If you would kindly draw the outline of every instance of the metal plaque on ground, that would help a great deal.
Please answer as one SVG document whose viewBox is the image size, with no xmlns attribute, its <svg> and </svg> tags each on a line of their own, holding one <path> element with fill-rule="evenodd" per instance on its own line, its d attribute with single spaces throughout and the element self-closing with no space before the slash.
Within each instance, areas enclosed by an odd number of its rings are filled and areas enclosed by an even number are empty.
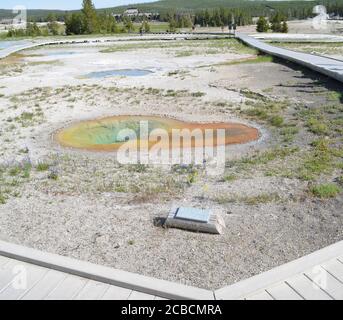
<svg viewBox="0 0 343 320">
<path fill-rule="evenodd" d="M 168 216 L 164 225 L 165 227 L 182 229 L 196 232 L 200 232 L 216 234 L 223 234 L 225 227 L 225 223 L 223 219 L 219 214 L 215 213 L 211 210 L 207 209 L 202 209 L 182 207 L 176 208 L 175 206 L 170 212 Z"/>
</svg>

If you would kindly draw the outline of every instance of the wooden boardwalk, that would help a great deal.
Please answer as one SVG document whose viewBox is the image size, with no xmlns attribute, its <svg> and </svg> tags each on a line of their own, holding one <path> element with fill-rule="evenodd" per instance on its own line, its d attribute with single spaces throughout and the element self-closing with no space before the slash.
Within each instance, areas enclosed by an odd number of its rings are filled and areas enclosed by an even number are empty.
<svg viewBox="0 0 343 320">
<path fill-rule="evenodd" d="M 190 299 L 203 300 L 214 300 L 213 291 L 197 288 L 128 272 L 70 258 L 0 241 L 0 299 L 82 299 L 116 299 L 123 300 L 127 299 L 134 300 L 175 299 L 186 300 Z M 26 287 L 17 289 L 16 284 L 22 279 L 26 279 Z"/>
<path fill-rule="evenodd" d="M 0 300 L 153 300 L 162 298 L 152 295 L 100 282 L 54 270 L 0 256 Z"/>
<path fill-rule="evenodd" d="M 142 36 L 136 34 L 132 34 L 129 36 L 94 37 L 71 38 L 46 40 L 43 39 L 22 41 L 13 41 L 13 45 L 0 50 L 0 59 L 4 59 L 12 54 L 25 50 L 33 49 L 33 48 L 46 46 L 57 45 L 89 44 L 94 44 L 115 43 L 135 41 L 167 41 L 183 39 L 188 40 L 197 40 L 220 39 L 232 38 L 234 35 L 227 33 L 153 33 Z"/>
<path fill-rule="evenodd" d="M 174 34 L 166 33 L 158 33 L 156 34 L 149 34 L 142 36 L 136 34 L 129 37 L 123 37 L 81 38 L 52 40 L 48 41 L 42 40 L 19 42 L 8 48 L 0 50 L 0 59 L 5 58 L 12 54 L 26 49 L 30 49 L 41 46 L 71 44 L 94 43 L 102 43 L 128 41 L 142 41 L 186 39 L 199 39 L 222 38 L 229 38 L 234 36 L 228 33 L 178 33 Z M 343 83 L 343 61 L 322 56 L 314 55 L 276 47 L 263 42 L 255 38 L 249 36 L 245 34 L 237 33 L 236 37 L 248 45 L 268 54 L 299 64 L 330 77 Z"/>
<path fill-rule="evenodd" d="M 228 300 L 319 300 L 343 300 L 343 241 L 342 241 L 325 248 L 261 274 L 215 291 L 215 295 L 217 299 Z"/>
<path fill-rule="evenodd" d="M 0 300 L 144 300 L 163 300 L 167 299 L 198 300 L 343 300 L 343 241 L 261 274 L 215 291 L 201 289 L 180 284 L 130 273 L 40 251 L 0 241 Z"/>
<path fill-rule="evenodd" d="M 343 256 L 329 261 L 291 277 L 286 279 L 279 283 L 270 286 L 252 294 L 247 295 L 244 299 L 249 300 L 327 300 L 343 300 Z"/>
<path fill-rule="evenodd" d="M 299 64 L 315 71 L 323 74 L 337 80 L 343 83 L 343 61 L 326 57 L 294 51 L 288 49 L 280 48 L 270 45 L 259 40 L 244 34 L 239 34 L 236 35 L 238 39 L 239 39 L 248 45 L 257 49 L 265 53 Z"/>
</svg>

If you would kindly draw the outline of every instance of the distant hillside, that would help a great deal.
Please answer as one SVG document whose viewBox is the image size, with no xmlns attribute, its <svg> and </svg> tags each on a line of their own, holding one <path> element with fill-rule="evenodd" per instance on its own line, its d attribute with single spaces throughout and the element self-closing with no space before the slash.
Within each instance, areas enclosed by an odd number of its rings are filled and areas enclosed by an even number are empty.
<svg viewBox="0 0 343 320">
<path fill-rule="evenodd" d="M 167 12 L 199 12 L 205 10 L 210 10 L 220 8 L 235 10 L 237 10 L 251 16 L 270 15 L 275 11 L 279 11 L 291 18 L 306 18 L 312 15 L 313 7 L 318 4 L 322 4 L 326 6 L 329 12 L 333 12 L 343 14 L 343 0 L 310 0 L 276 1 L 254 0 L 163 0 L 155 2 L 133 5 L 121 6 L 108 9 L 116 13 L 123 13 L 127 8 L 136 7 L 142 11 L 147 12 L 159 12 L 163 18 Z"/>
<path fill-rule="evenodd" d="M 318 3 L 336 3 L 334 2 L 343 3 L 343 0 L 341 0 L 305 1 L 301 0 L 285 1 L 243 0 L 162 0 L 154 2 L 142 4 L 122 6 L 111 8 L 114 11 L 120 13 L 130 7 L 136 7 L 142 10 L 163 12 L 171 10 L 184 11 L 198 11 L 206 9 L 222 8 L 239 9 L 245 8 L 254 9 L 254 8 L 259 9 L 267 7 L 282 8 L 290 8 L 294 7 L 296 1 L 296 6 L 312 7 Z"/>
</svg>

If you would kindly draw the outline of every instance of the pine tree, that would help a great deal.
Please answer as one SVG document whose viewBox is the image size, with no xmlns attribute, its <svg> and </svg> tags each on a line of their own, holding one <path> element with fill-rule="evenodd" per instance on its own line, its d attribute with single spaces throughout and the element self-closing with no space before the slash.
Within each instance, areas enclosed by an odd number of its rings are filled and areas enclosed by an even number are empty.
<svg viewBox="0 0 343 320">
<path fill-rule="evenodd" d="M 47 17 L 47 21 L 49 22 L 53 22 L 57 20 L 57 18 L 55 14 L 53 13 L 49 13 Z"/>
<path fill-rule="evenodd" d="M 288 33 L 288 31 L 289 31 L 287 22 L 284 20 L 282 23 L 281 28 L 281 32 L 284 33 Z"/>
<path fill-rule="evenodd" d="M 36 22 L 32 23 L 28 23 L 27 25 L 26 34 L 27 36 L 31 36 L 34 37 L 39 36 L 41 35 L 41 31 Z"/>
<path fill-rule="evenodd" d="M 169 32 L 175 32 L 177 27 L 177 24 L 174 18 L 171 18 L 169 21 Z"/>
<path fill-rule="evenodd" d="M 282 23 L 281 25 L 282 18 L 280 13 L 277 13 L 272 19 L 271 28 L 273 32 L 282 32 Z"/>
<path fill-rule="evenodd" d="M 204 16 L 205 27 L 206 25 L 207 27 L 210 23 L 211 18 L 210 14 L 208 10 L 206 10 Z"/>
<path fill-rule="evenodd" d="M 49 33 L 50 33 L 55 36 L 58 35 L 59 35 L 60 31 L 59 33 L 60 28 L 58 23 L 55 21 L 51 22 L 49 22 L 47 26 L 48 28 Z"/>
<path fill-rule="evenodd" d="M 89 34 L 95 33 L 99 31 L 99 25 L 97 13 L 93 4 L 92 0 L 83 0 L 82 11 L 84 28 L 84 33 Z"/>
<path fill-rule="evenodd" d="M 69 15 L 65 18 L 66 32 L 67 35 L 78 35 L 84 33 L 84 27 L 83 18 L 82 14 L 76 13 L 72 13 L 74 14 Z"/>
<path fill-rule="evenodd" d="M 259 32 L 268 32 L 268 31 L 270 27 L 268 22 L 265 17 L 261 16 L 260 18 L 259 16 L 259 19 L 257 23 L 257 26 L 256 31 Z"/>
<path fill-rule="evenodd" d="M 126 17 L 124 21 L 124 27 L 127 32 L 129 32 L 129 33 L 134 31 L 135 29 L 134 25 L 131 19 L 127 17 Z"/>
<path fill-rule="evenodd" d="M 116 33 L 118 32 L 118 28 L 116 19 L 115 18 L 112 14 L 108 12 L 105 12 L 100 15 L 99 16 L 98 20 L 100 25 L 100 32 L 103 33 Z"/>
<path fill-rule="evenodd" d="M 146 33 L 149 33 L 150 31 L 150 26 L 147 20 L 144 20 L 143 24 L 142 25 L 143 30 L 142 28 L 142 30 Z"/>
</svg>

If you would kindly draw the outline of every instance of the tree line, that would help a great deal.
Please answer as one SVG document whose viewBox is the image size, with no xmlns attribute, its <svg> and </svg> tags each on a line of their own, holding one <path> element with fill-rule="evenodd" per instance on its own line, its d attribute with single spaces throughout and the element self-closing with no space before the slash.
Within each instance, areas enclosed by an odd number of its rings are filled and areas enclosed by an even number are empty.
<svg viewBox="0 0 343 320">
<path fill-rule="evenodd" d="M 124 16 L 121 20 L 121 26 L 120 28 L 118 22 L 112 12 L 106 11 L 102 11 L 98 13 L 93 4 L 92 0 L 83 0 L 82 9 L 80 13 L 74 13 L 66 16 L 65 20 L 66 30 L 66 35 L 92 34 L 101 33 L 105 34 L 109 34 L 125 32 L 131 32 L 135 31 L 135 27 L 131 18 Z M 140 32 L 150 32 L 150 25 L 146 19 L 142 19 L 141 23 Z"/>
<path fill-rule="evenodd" d="M 313 6 L 318 3 L 301 2 L 291 6 L 288 1 L 282 2 L 268 2 L 252 1 L 246 1 L 240 7 L 232 8 L 220 8 L 196 10 L 180 11 L 177 9 L 172 9 L 155 16 L 161 21 L 169 23 L 169 31 L 175 31 L 179 28 L 190 28 L 196 25 L 204 27 L 223 27 L 234 23 L 238 26 L 242 26 L 252 24 L 253 17 L 260 16 L 257 28 L 258 32 L 265 32 L 270 29 L 275 32 L 288 32 L 287 20 L 301 19 L 313 17 Z M 83 0 L 82 5 L 82 10 L 66 14 L 63 18 L 52 13 L 45 19 L 48 23 L 46 27 L 39 27 L 35 21 L 28 23 L 27 29 L 13 29 L 8 32 L 8 37 L 21 36 L 32 36 L 55 35 L 64 34 L 69 35 L 92 34 L 100 33 L 107 34 L 135 31 L 135 25 L 130 17 L 122 16 L 118 22 L 111 10 L 96 10 L 92 0 Z M 343 1 L 327 0 L 323 0 L 318 2 L 326 6 L 330 12 L 343 15 Z M 139 32 L 150 32 L 150 26 L 148 20 L 141 16 L 136 22 L 140 22 Z M 65 23 L 65 28 L 61 25 Z"/>
<path fill-rule="evenodd" d="M 254 17 L 264 16 L 270 18 L 277 12 L 288 18 L 286 20 L 301 19 L 305 19 L 313 16 L 313 6 L 320 4 L 326 6 L 328 12 L 338 14 L 343 16 L 343 0 L 325 0 L 303 1 L 271 1 L 263 1 L 257 0 L 253 1 L 235 0 L 205 0 L 201 1 L 185 0 L 165 0 L 162 2 L 150 3 L 142 5 L 137 5 L 138 10 L 155 13 L 153 20 L 168 22 L 170 15 L 176 12 L 180 15 L 191 15 L 197 24 L 204 25 L 218 24 L 218 18 L 217 23 L 209 18 L 214 15 L 218 17 L 218 14 L 212 11 L 225 10 L 229 10 L 240 20 L 250 19 Z M 47 22 L 54 16 L 54 21 L 65 22 L 66 18 L 73 12 L 63 11 L 51 11 L 48 14 L 46 10 L 28 10 L 29 22 Z M 128 7 L 114 7 L 116 8 L 100 9 L 96 10 L 99 16 L 106 12 L 120 14 Z M 12 14 L 5 10 L 0 10 L 0 14 L 1 18 L 7 18 Z M 139 17 L 133 17 L 134 22 L 141 22 Z M 80 10 L 73 13 L 81 13 Z M 224 16 L 222 20 L 226 19 L 224 13 Z"/>
<path fill-rule="evenodd" d="M 169 26 L 170 32 L 178 28 L 188 28 L 193 26 L 198 25 L 202 27 L 223 27 L 228 25 L 234 23 L 239 26 L 247 25 L 252 23 L 252 17 L 243 11 L 237 10 L 233 10 L 222 8 L 210 10 L 203 10 L 198 12 L 194 14 L 185 12 L 183 13 L 167 13 L 165 17 L 162 17 L 162 20 L 169 22 Z"/>
<path fill-rule="evenodd" d="M 66 28 L 62 28 L 61 22 L 57 21 L 57 16 L 53 14 L 47 15 L 47 25 L 43 27 L 39 27 L 37 22 L 29 22 L 26 29 L 10 29 L 7 34 L 7 37 L 21 37 L 28 36 L 32 37 L 54 35 L 60 35 L 64 34 L 69 35 L 94 34 L 111 34 L 125 32 L 131 32 L 135 31 L 135 27 L 132 21 L 129 17 L 123 17 L 120 28 L 115 16 L 111 12 L 105 11 L 98 13 L 92 1 L 93 0 L 83 0 L 82 5 L 82 10 L 79 12 L 74 12 L 66 15 L 63 20 Z M 143 19 L 139 31 L 144 32 L 150 32 L 150 27 L 148 21 Z"/>
<path fill-rule="evenodd" d="M 267 32 L 270 30 L 274 31 L 272 32 L 288 33 L 288 25 L 286 19 L 286 17 L 281 15 L 282 14 L 278 13 L 273 17 L 271 18 L 269 23 L 267 18 L 263 16 L 259 17 L 257 24 L 256 31 L 259 32 Z"/>
</svg>

